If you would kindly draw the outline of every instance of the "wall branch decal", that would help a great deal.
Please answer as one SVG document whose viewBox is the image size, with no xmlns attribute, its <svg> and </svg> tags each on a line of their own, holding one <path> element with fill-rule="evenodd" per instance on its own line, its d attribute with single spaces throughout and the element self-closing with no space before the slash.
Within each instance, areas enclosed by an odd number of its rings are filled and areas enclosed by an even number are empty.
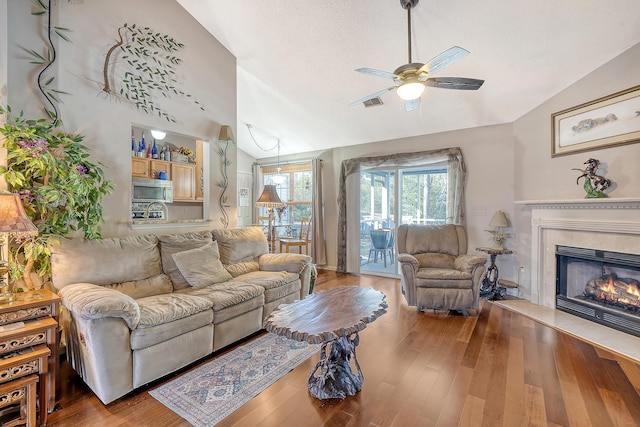
<svg viewBox="0 0 640 427">
<path fill-rule="evenodd" d="M 176 95 L 191 99 L 201 110 L 205 111 L 199 101 L 192 99 L 192 96 L 179 88 L 175 69 L 183 62 L 174 54 L 185 46 L 171 37 L 154 31 L 148 27 L 139 27 L 135 24 L 131 25 L 125 24 L 117 29 L 118 38 L 115 44 L 110 47 L 106 54 L 103 69 L 104 86 L 101 90 L 110 96 L 121 97 L 146 114 L 153 114 L 172 122 L 176 121 L 157 101 L 160 95 L 166 98 L 172 95 Z M 119 64 L 124 71 L 123 75 L 117 73 Z M 122 62 L 114 60 L 119 52 L 121 56 Z M 113 74 L 109 75 L 109 70 L 113 68 Z M 115 88 L 117 79 L 119 88 Z"/>
</svg>

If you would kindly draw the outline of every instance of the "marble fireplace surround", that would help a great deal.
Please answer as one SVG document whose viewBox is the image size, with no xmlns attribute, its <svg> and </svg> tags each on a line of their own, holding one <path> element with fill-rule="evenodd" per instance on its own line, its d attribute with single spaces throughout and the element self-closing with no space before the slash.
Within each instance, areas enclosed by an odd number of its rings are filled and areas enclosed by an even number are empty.
<svg viewBox="0 0 640 427">
<path fill-rule="evenodd" d="M 531 288 L 530 301 L 505 300 L 497 303 L 503 307 L 520 313 L 535 320 L 640 362 L 640 338 L 630 335 L 582 318 L 555 309 L 556 247 L 559 245 L 640 254 L 640 198 L 609 198 L 604 199 L 552 200 L 518 201 L 514 203 L 531 209 Z"/>
</svg>

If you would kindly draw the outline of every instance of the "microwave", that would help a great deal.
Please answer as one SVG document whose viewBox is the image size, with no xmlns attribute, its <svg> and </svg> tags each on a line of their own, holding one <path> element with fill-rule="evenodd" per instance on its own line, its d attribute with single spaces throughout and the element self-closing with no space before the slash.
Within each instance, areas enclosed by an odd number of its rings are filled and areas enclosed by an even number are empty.
<svg viewBox="0 0 640 427">
<path fill-rule="evenodd" d="M 158 201 L 158 202 L 171 203 L 173 202 L 173 190 L 172 181 L 168 180 L 137 178 L 132 178 L 132 202 L 144 202 L 148 203 Z"/>
</svg>

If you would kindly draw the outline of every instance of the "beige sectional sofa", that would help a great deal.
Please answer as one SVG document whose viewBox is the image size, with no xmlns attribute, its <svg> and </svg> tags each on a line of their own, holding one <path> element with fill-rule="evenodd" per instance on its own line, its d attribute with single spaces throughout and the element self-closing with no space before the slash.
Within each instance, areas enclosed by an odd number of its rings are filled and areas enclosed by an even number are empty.
<svg viewBox="0 0 640 427">
<path fill-rule="evenodd" d="M 54 248 L 51 258 L 54 286 L 61 297 L 64 308 L 61 322 L 66 342 L 67 356 L 73 367 L 105 405 L 141 386 L 166 375 L 262 329 L 263 320 L 280 304 L 304 298 L 309 292 L 311 257 L 298 254 L 269 254 L 267 240 L 259 227 L 240 229 L 215 229 L 210 231 L 163 235 L 145 235 L 89 241 L 78 239 L 66 239 Z"/>
</svg>

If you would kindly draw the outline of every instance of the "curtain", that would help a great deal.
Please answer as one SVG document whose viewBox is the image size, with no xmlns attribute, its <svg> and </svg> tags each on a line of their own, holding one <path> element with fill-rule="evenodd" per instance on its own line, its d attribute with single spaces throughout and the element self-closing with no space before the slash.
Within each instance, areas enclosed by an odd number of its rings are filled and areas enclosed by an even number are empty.
<svg viewBox="0 0 640 427">
<path fill-rule="evenodd" d="M 322 178 L 322 160 L 318 158 L 312 159 L 312 178 L 313 182 L 312 186 L 313 190 L 312 197 L 312 225 L 311 230 L 312 234 L 311 255 L 315 264 L 320 265 L 326 265 L 326 255 L 324 209 Z"/>
<path fill-rule="evenodd" d="M 337 272 L 347 272 L 347 213 L 347 177 L 352 174 L 359 173 L 362 167 L 402 168 L 423 166 L 439 162 L 446 162 L 448 167 L 448 184 L 447 223 L 464 224 L 465 215 L 464 208 L 464 185 L 466 177 L 466 169 L 460 147 L 410 153 L 402 153 L 383 156 L 354 158 L 342 161 L 339 184 L 338 203 L 338 211 Z"/>
</svg>

